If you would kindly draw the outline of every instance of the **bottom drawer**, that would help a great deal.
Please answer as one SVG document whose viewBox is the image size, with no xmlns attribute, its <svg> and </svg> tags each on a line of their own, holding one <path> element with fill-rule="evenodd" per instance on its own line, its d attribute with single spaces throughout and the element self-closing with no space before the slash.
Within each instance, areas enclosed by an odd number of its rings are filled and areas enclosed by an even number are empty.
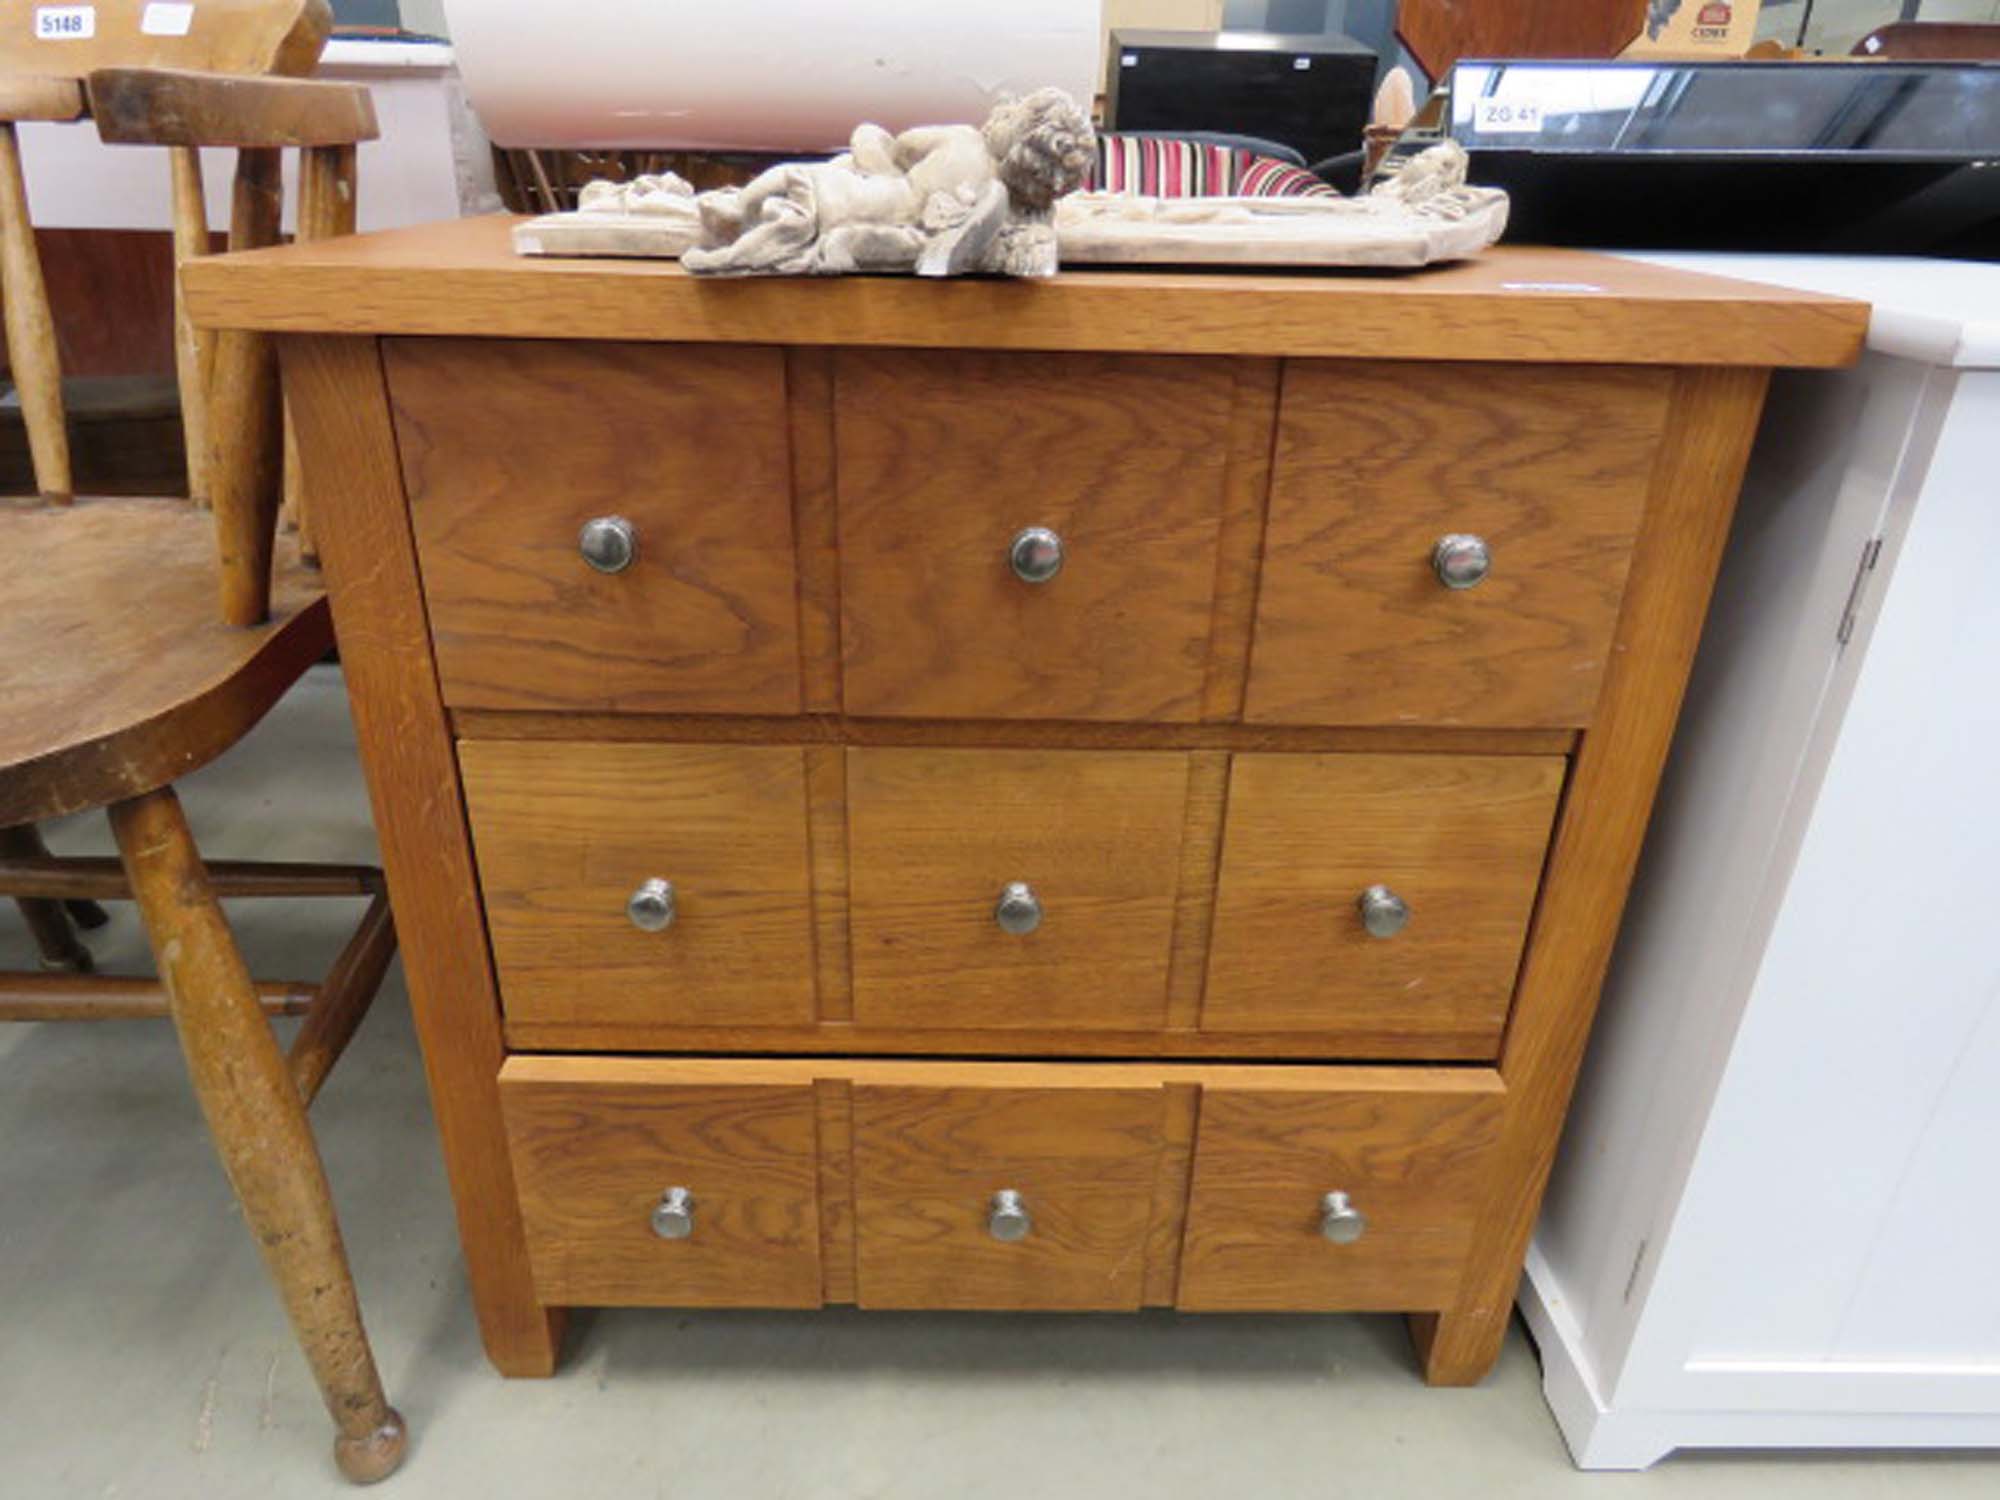
<svg viewBox="0 0 2000 1500">
<path fill-rule="evenodd" d="M 1136 1310 L 1143 1304 L 1168 1097 L 1159 1083 L 1118 1068 L 1003 1068 L 1014 1079 L 984 1079 L 987 1066 L 964 1067 L 965 1080 L 946 1082 L 919 1064 L 851 1081 L 856 1301 L 865 1308 Z"/>
<path fill-rule="evenodd" d="M 1498 1092 L 1401 1085 L 1355 1086 L 1333 1076 L 1276 1086 L 1230 1083 L 1203 1089 L 1176 1300 L 1179 1307 L 1194 1311 L 1435 1309 L 1450 1304 L 1473 1241 L 1483 1168 L 1501 1124 Z"/>
<path fill-rule="evenodd" d="M 1497 1073 L 1476 1069 L 521 1057 L 505 1064 L 499 1083 L 537 1294 L 546 1305 L 810 1306 L 835 1301 L 884 1308 L 1122 1310 L 1157 1304 L 1197 1310 L 1433 1310 L 1448 1304 L 1470 1252 L 1484 1160 L 1498 1134 L 1504 1097 Z"/>
<path fill-rule="evenodd" d="M 547 1305 L 817 1306 L 823 1302 L 816 1100 L 810 1079 L 762 1078 L 744 1067 L 608 1067 L 603 1064 L 557 1063 L 552 1077 L 509 1064 L 502 1078 L 503 1105 L 537 1293 Z"/>
</svg>

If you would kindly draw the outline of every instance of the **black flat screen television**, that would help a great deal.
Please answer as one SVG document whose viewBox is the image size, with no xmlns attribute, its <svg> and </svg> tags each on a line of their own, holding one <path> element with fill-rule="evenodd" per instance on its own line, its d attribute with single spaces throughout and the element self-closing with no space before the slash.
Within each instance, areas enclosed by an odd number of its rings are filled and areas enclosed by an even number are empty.
<svg viewBox="0 0 2000 1500">
<path fill-rule="evenodd" d="M 1106 90 L 1106 125 L 1115 131 L 1224 133 L 1272 141 L 1294 149 L 1306 163 L 1359 150 L 1370 110 L 1377 66 L 1376 53 L 1354 40 L 1335 34 L 1297 36 L 1121 29 L 1112 34 Z"/>
<path fill-rule="evenodd" d="M 1857 62 L 1697 63 L 1467 61 L 1451 73 L 1449 133 L 1469 150 L 1472 182 L 1507 189 L 1513 199 L 1507 238 L 1514 242 L 1602 246 L 1950 255 L 2000 259 L 2000 65 Z"/>
</svg>

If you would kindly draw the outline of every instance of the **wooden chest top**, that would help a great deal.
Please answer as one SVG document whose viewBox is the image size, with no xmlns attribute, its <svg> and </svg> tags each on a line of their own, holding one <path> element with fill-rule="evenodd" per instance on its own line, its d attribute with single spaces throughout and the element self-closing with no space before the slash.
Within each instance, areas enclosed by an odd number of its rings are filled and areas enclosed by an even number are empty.
<svg viewBox="0 0 2000 1500">
<path fill-rule="evenodd" d="M 507 215 L 463 220 L 191 262 L 181 269 L 192 315 L 200 326 L 307 332 L 1385 358 L 1786 367 L 1844 365 L 1857 357 L 1868 321 L 1864 303 L 1673 270 L 1582 251 L 1500 246 L 1471 262 L 1414 272 L 1252 274 L 1191 271 L 1074 270 L 1042 282 L 971 279 L 947 283 L 895 277 L 702 280 L 664 262 L 524 258 L 513 255 Z"/>
</svg>

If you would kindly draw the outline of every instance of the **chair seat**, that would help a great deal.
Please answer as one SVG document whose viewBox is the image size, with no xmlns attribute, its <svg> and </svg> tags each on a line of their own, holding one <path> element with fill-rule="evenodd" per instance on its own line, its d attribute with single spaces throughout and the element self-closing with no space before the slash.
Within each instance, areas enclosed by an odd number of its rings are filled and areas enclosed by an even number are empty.
<svg viewBox="0 0 2000 1500">
<path fill-rule="evenodd" d="M 331 623 L 318 574 L 300 563 L 295 540 L 280 536 L 269 622 L 253 629 L 228 626 L 220 621 L 213 516 L 180 499 L 81 499 L 73 507 L 0 507 L 0 827 L 37 821 L 129 798 L 168 784 L 218 756 L 252 727 L 300 675 L 332 647 Z"/>
</svg>

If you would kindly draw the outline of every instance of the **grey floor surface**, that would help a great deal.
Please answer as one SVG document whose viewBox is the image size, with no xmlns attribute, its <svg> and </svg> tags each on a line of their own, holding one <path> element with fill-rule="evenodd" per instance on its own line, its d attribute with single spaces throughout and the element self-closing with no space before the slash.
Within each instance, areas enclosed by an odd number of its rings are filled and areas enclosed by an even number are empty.
<svg viewBox="0 0 2000 1500">
<path fill-rule="evenodd" d="M 1429 1391 L 1416 1380 L 1399 1319 L 970 1316 L 601 1312 L 579 1320 L 562 1374 L 546 1382 L 504 1382 L 482 1361 L 472 1317 L 399 971 L 314 1111 L 379 1360 L 415 1435 L 407 1468 L 383 1492 L 429 1497 L 577 1496 L 847 1500 L 1060 1500 L 1064 1497 L 1604 1496 L 2000 1496 L 2000 1463 L 1987 1456 L 1677 1457 L 1640 1476 L 1575 1473 L 1542 1399 L 1534 1351 L 1517 1328 L 1493 1378 L 1475 1391 Z M 324 1415 L 202 1131 L 165 1022 L 0 1028 L 0 1498 L 338 1495 Z M 239 750 L 182 787 L 197 832 L 211 856 L 368 859 L 373 848 L 338 676 L 320 667 Z M 254 968 L 270 978 L 319 974 L 354 913 L 348 904 L 236 904 L 232 911 Z M 128 907 L 92 943 L 109 969 L 143 970 L 143 941 Z M 109 850 L 100 818 L 50 829 L 62 852 Z M 0 914 L 0 964 L 24 962 L 26 938 L 10 906 Z"/>
</svg>

